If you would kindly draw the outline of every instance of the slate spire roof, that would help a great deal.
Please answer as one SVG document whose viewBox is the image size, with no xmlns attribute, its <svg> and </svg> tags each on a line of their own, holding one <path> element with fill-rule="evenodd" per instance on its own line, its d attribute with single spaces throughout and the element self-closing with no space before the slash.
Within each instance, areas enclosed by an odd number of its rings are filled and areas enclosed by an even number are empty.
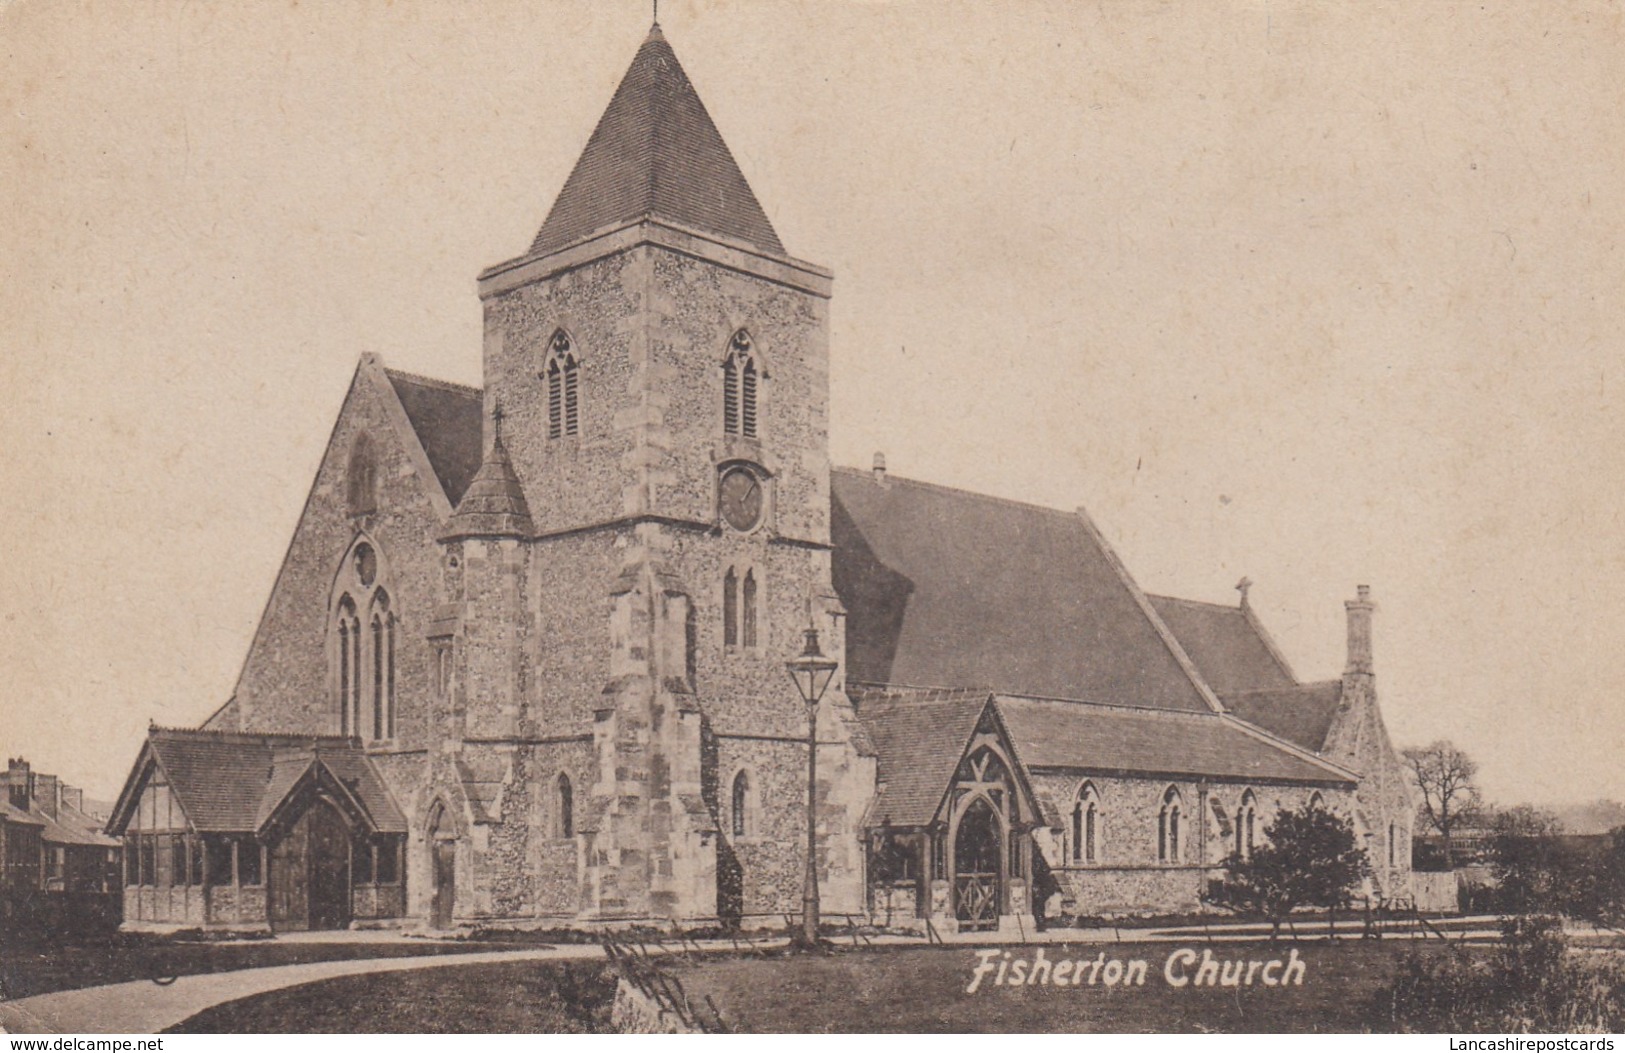
<svg viewBox="0 0 1625 1053">
<path fill-rule="evenodd" d="M 605 228 L 648 217 L 746 242 L 766 252 L 784 256 L 784 247 L 658 25 L 654 26 L 638 51 L 531 246 L 531 255 L 548 254 Z"/>
<path fill-rule="evenodd" d="M 490 449 L 459 503 L 452 517 L 449 537 L 529 536 L 535 530 L 520 481 L 513 467 L 501 435 L 501 407 L 493 413 L 493 439 Z"/>
</svg>

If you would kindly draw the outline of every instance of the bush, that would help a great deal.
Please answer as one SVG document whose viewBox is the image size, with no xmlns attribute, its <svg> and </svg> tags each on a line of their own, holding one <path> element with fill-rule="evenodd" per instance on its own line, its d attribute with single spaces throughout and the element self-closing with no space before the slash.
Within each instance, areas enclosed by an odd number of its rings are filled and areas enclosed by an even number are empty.
<svg viewBox="0 0 1625 1053">
<path fill-rule="evenodd" d="M 1390 1019 L 1397 1030 L 1428 1033 L 1482 1031 L 1521 1033 L 1539 1032 L 1610 1033 L 1625 1029 L 1625 968 L 1610 960 L 1585 961 L 1568 950 L 1559 918 L 1543 915 L 1506 918 L 1502 924 L 1502 945 L 1494 955 L 1476 960 L 1459 947 L 1451 953 L 1424 954 L 1414 950 L 1401 961 L 1393 981 L 1377 993 L 1372 1009 L 1376 1016 Z"/>
<path fill-rule="evenodd" d="M 1271 941 L 1278 935 L 1281 922 L 1295 910 L 1305 907 L 1320 907 L 1332 910 L 1347 905 L 1358 881 L 1370 871 L 1365 850 L 1358 848 L 1352 823 L 1312 803 L 1301 810 L 1285 810 L 1278 813 L 1265 832 L 1266 842 L 1244 856 L 1233 853 L 1225 860 L 1226 877 L 1208 883 L 1203 896 L 1208 903 L 1242 914 L 1262 915 L 1274 923 Z"/>
</svg>

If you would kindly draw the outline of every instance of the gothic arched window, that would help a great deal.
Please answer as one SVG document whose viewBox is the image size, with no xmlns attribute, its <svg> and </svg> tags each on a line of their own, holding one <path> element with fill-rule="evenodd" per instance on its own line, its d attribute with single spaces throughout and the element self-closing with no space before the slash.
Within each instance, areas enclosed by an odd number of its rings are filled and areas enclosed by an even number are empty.
<svg viewBox="0 0 1625 1053">
<path fill-rule="evenodd" d="M 337 661 L 339 672 L 337 688 L 340 734 L 346 736 L 356 733 L 359 709 L 361 636 L 356 606 L 352 598 L 346 593 L 340 599 L 335 618 L 337 638 Z"/>
<path fill-rule="evenodd" d="M 1098 794 L 1092 783 L 1086 783 L 1079 789 L 1074 805 L 1072 821 L 1072 857 L 1074 862 L 1095 863 L 1100 859 L 1099 848 L 1101 813 Z"/>
<path fill-rule="evenodd" d="M 544 372 L 547 400 L 548 437 L 552 439 L 579 434 L 579 362 L 570 336 L 561 329 L 550 338 L 547 361 Z"/>
<path fill-rule="evenodd" d="M 736 332 L 730 340 L 728 353 L 723 365 L 724 379 L 724 403 L 723 420 L 725 433 L 756 438 L 758 417 L 757 396 L 760 371 L 755 357 L 752 339 L 748 331 L 741 329 Z"/>
<path fill-rule="evenodd" d="M 560 774 L 556 785 L 557 807 L 557 833 L 560 838 L 569 838 L 574 836 L 573 805 L 573 787 L 567 774 Z"/>
<path fill-rule="evenodd" d="M 731 826 L 732 834 L 736 839 L 747 836 L 750 821 L 749 808 L 750 793 L 749 778 L 745 771 L 740 771 L 733 780 L 731 799 Z"/>
<path fill-rule="evenodd" d="M 369 736 L 373 742 L 395 738 L 397 728 L 396 639 L 399 616 L 386 587 L 389 577 L 382 555 L 370 540 L 362 535 L 355 540 L 337 571 L 332 589 L 332 619 L 330 629 L 330 684 L 335 701 L 337 733 L 347 736 Z"/>
<path fill-rule="evenodd" d="M 1171 785 L 1164 794 L 1158 820 L 1158 858 L 1160 862 L 1175 863 L 1180 861 L 1181 838 L 1181 798 L 1177 788 Z"/>
<path fill-rule="evenodd" d="M 741 575 L 739 568 L 729 567 L 723 576 L 723 643 L 726 648 L 755 648 L 759 645 L 760 597 L 759 581 L 752 568 L 746 567 Z"/>
<path fill-rule="evenodd" d="M 371 668 L 372 674 L 372 739 L 377 740 L 393 739 L 395 729 L 395 669 L 394 618 L 387 593 L 381 589 L 374 596 L 370 621 L 372 658 Z"/>
<path fill-rule="evenodd" d="M 1235 854 L 1242 859 L 1250 858 L 1255 844 L 1256 798 L 1252 790 L 1246 790 L 1243 795 L 1236 816 L 1236 836 Z"/>
<path fill-rule="evenodd" d="M 757 646 L 757 584 L 753 570 L 746 570 L 741 588 L 741 647 L 752 648 Z"/>
<path fill-rule="evenodd" d="M 739 579 L 731 566 L 725 573 L 723 581 L 723 598 L 724 646 L 730 648 L 738 646 L 739 638 L 739 620 L 737 586 Z"/>
<path fill-rule="evenodd" d="M 346 500 L 348 512 L 351 516 L 358 516 L 375 512 L 377 501 L 376 492 L 377 472 L 376 451 L 368 433 L 362 432 L 354 439 L 346 472 Z"/>
</svg>

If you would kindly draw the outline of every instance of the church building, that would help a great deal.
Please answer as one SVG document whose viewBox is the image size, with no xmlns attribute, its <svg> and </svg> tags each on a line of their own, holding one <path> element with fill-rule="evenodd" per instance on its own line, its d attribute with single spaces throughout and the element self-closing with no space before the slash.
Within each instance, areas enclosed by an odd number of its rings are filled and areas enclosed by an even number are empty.
<svg viewBox="0 0 1625 1053">
<path fill-rule="evenodd" d="M 1372 895 L 1408 895 L 1412 805 L 1376 702 L 1368 590 L 1348 602 L 1348 662 L 1340 680 L 1300 683 L 1247 603 L 1216 605 L 1144 594 L 1088 517 L 890 476 L 881 458 L 863 470 L 830 467 L 828 441 L 830 271 L 788 253 L 657 25 L 643 43 L 528 250 L 478 276 L 484 317 L 482 389 L 411 375 L 362 356 L 231 699 L 197 729 L 150 728 L 107 828 L 124 841 L 125 924 L 135 927 L 273 928 L 777 924 L 800 908 L 808 842 L 808 708 L 785 671 L 810 635 L 836 666 L 816 719 L 815 862 L 825 914 L 950 930 L 1031 928 L 1039 917 L 1192 911 L 1229 852 L 1249 853 L 1277 810 L 1315 803 L 1352 820 L 1373 862 Z"/>
</svg>

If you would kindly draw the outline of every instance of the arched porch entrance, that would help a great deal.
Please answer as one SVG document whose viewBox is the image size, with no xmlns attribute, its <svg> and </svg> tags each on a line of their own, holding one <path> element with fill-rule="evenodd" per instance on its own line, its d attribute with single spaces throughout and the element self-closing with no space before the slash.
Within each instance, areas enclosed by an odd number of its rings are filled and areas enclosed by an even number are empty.
<svg viewBox="0 0 1625 1053">
<path fill-rule="evenodd" d="M 270 846 L 270 924 L 274 930 L 288 931 L 337 929 L 347 927 L 351 920 L 351 830 L 343 814 L 326 795 L 315 794 L 299 816 Z"/>
<path fill-rule="evenodd" d="M 956 825 L 954 856 L 954 890 L 955 914 L 962 930 L 996 929 L 1004 897 L 1004 867 L 1000 847 L 1003 840 L 1004 823 L 986 796 L 975 796 L 965 808 Z"/>
<path fill-rule="evenodd" d="M 871 908 L 891 919 L 913 915 L 950 931 L 1031 930 L 1034 925 L 1030 887 L 1033 862 L 1032 831 L 1041 821 L 1027 776 L 1015 757 L 994 700 L 969 694 L 960 697 L 897 702 L 873 719 L 874 725 L 913 768 L 907 779 L 893 783 L 901 792 L 883 792 L 871 810 L 868 883 Z M 938 738 L 953 738 L 963 745 L 939 752 L 915 748 L 925 719 L 945 726 Z M 885 724 L 895 718 L 896 734 Z"/>
</svg>

